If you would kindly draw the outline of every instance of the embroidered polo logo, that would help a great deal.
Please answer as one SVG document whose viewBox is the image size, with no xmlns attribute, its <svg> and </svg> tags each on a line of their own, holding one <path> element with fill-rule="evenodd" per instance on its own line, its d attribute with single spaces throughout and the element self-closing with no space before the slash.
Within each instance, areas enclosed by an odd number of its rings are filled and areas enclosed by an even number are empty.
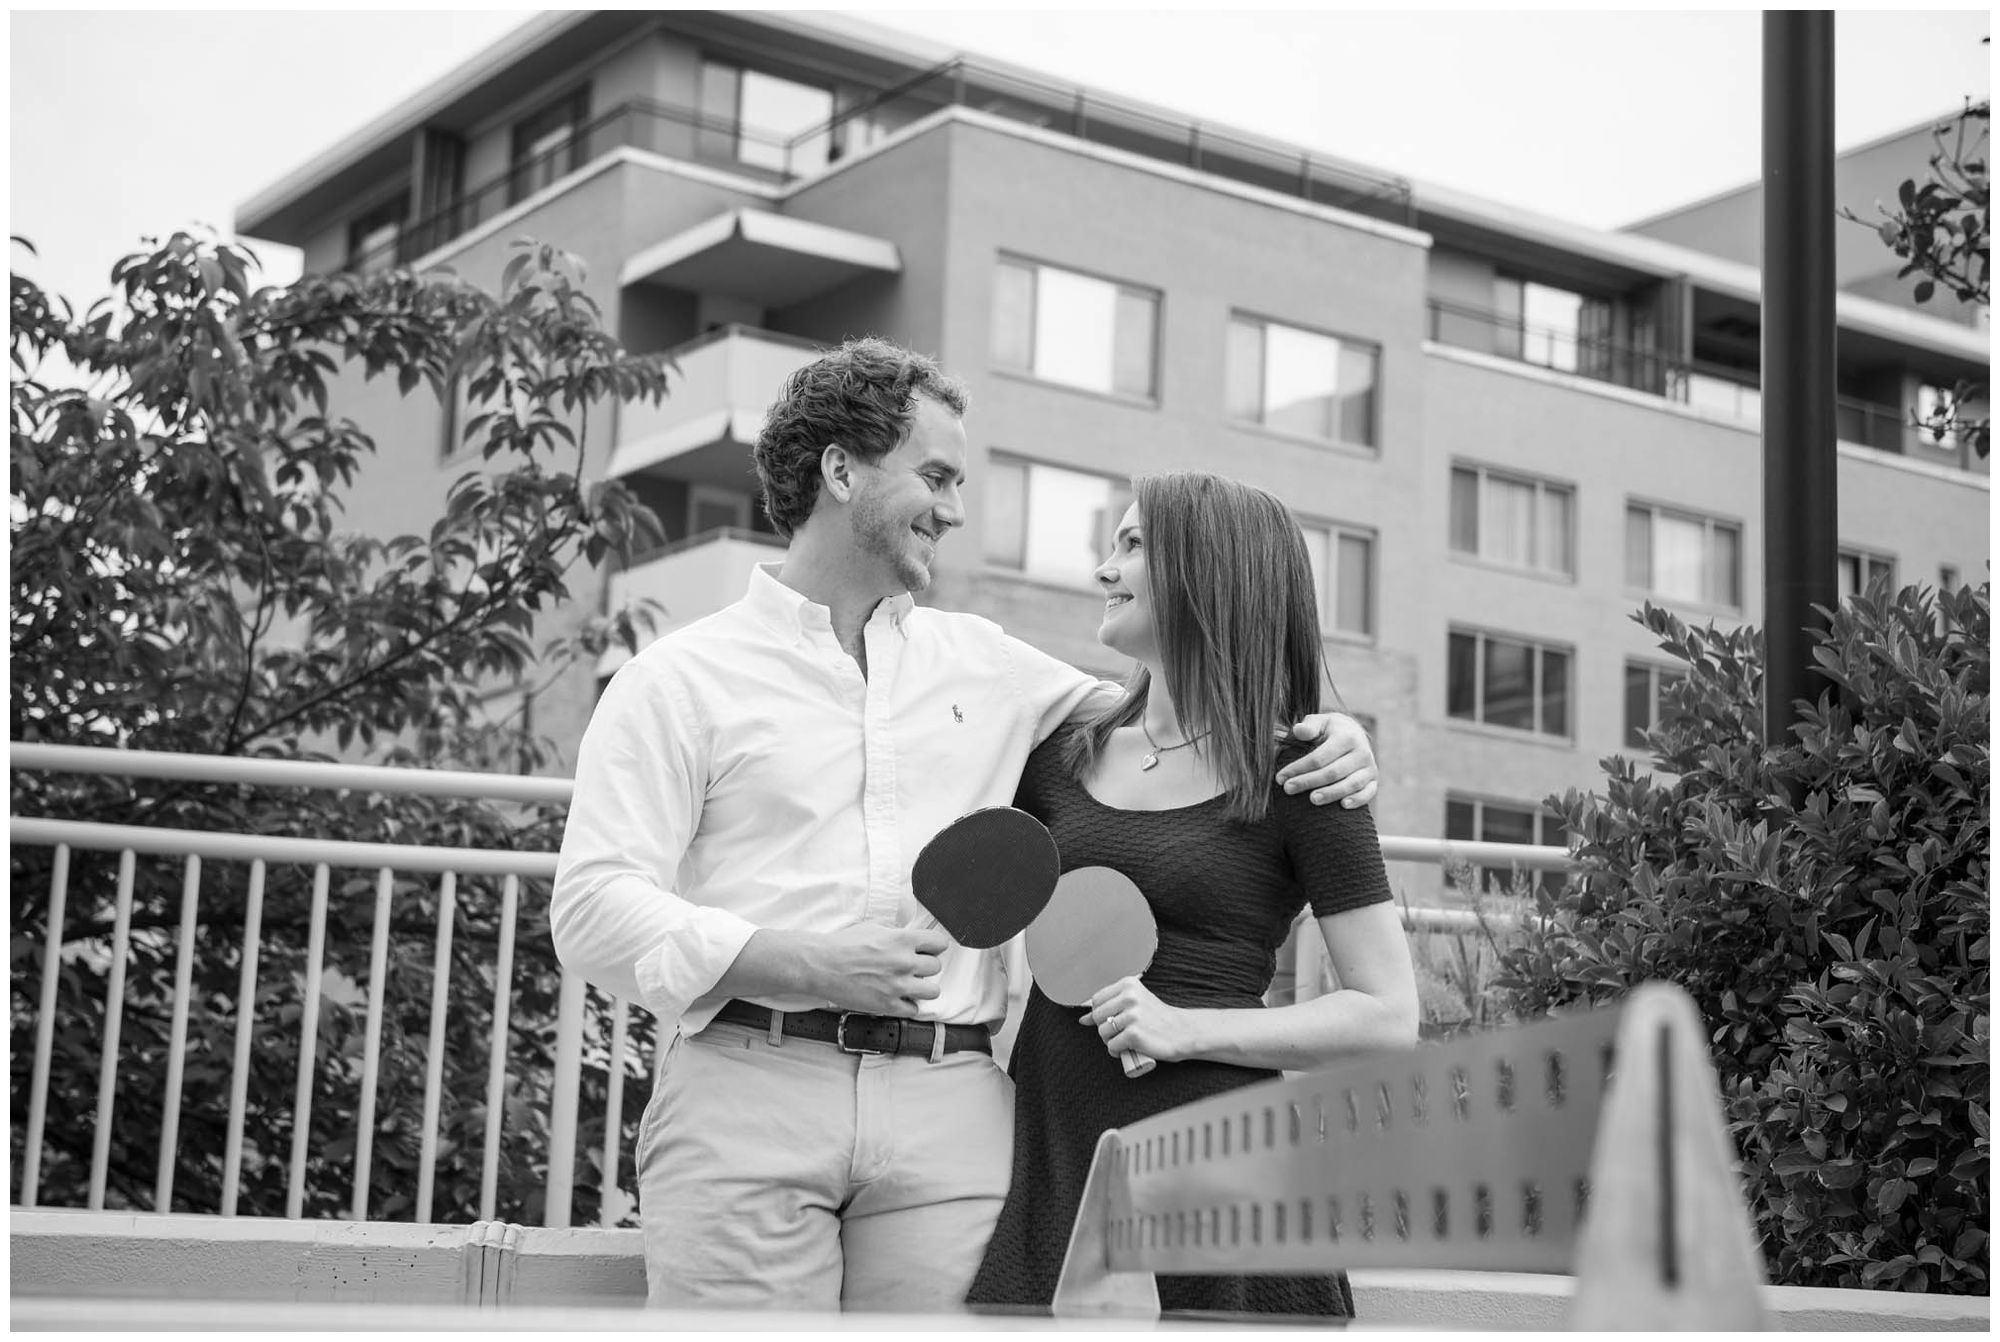
<svg viewBox="0 0 2000 1342">
<path fill-rule="evenodd" d="M 963 715 L 958 705 L 952 704 L 952 712 L 955 722 L 962 724 L 964 720 Z"/>
</svg>

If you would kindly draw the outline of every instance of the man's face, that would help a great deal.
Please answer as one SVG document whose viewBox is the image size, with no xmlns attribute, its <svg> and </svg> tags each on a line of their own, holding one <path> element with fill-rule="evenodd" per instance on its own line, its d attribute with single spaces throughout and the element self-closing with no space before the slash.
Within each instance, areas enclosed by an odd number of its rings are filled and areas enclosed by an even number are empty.
<svg viewBox="0 0 2000 1342">
<path fill-rule="evenodd" d="M 910 433 L 903 444 L 873 464 L 858 464 L 851 522 L 855 543 L 864 556 L 881 562 L 899 590 L 921 592 L 930 585 L 938 542 L 949 529 L 964 524 L 960 489 L 965 480 L 966 438 L 961 422 L 946 406 L 922 394 L 917 399 Z"/>
</svg>

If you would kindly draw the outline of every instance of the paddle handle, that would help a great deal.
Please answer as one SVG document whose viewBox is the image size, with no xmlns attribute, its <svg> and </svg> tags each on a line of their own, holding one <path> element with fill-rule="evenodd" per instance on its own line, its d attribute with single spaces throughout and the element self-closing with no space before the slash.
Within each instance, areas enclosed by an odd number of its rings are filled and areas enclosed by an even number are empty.
<svg viewBox="0 0 2000 1342">
<path fill-rule="evenodd" d="M 1125 1075 L 1128 1079 L 1136 1078 L 1152 1071 L 1157 1064 L 1155 1060 L 1133 1051 L 1125 1051 L 1120 1055 Z"/>
</svg>

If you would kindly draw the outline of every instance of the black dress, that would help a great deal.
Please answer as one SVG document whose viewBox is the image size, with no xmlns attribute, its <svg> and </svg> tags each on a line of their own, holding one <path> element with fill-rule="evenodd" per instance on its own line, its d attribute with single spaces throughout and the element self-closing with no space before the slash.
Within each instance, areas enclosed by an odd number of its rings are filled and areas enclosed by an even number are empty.
<svg viewBox="0 0 2000 1342">
<path fill-rule="evenodd" d="M 1371 814 L 1364 808 L 1319 807 L 1274 787 L 1266 819 L 1250 826 L 1225 819 L 1223 798 L 1163 811 L 1128 811 L 1101 804 L 1067 773 L 1061 758 L 1063 731 L 1032 753 L 1015 803 L 1047 824 L 1059 847 L 1062 870 L 1102 864 L 1124 872 L 1143 890 L 1158 922 L 1159 949 L 1142 982 L 1169 1006 L 1259 1009 L 1292 919 L 1307 901 L 1319 917 L 1391 899 Z M 1034 987 L 1030 992 L 1009 1067 L 1017 1086 L 1015 1143 L 1011 1189 L 967 1300 L 972 1306 L 1045 1306 L 1051 1302 L 1097 1140 L 1102 1132 L 1214 1094 L 1271 1079 L 1280 1073 L 1208 1061 L 1163 1062 L 1145 1076 L 1129 1080 L 1092 1028 L 1079 1024 L 1081 1009 L 1056 1005 Z M 1343 1276 L 1160 1276 L 1162 1309 L 1352 1316 L 1352 1299 Z M 1280 749 L 1280 765 L 1306 752 L 1288 744 Z"/>
</svg>

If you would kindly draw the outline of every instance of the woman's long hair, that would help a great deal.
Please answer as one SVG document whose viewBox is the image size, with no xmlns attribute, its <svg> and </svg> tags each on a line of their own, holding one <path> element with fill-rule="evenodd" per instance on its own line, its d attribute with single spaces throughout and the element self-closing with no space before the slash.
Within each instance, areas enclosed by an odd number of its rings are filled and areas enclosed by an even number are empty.
<svg viewBox="0 0 2000 1342">
<path fill-rule="evenodd" d="M 1292 724 L 1319 709 L 1323 664 L 1318 603 L 1302 530 L 1284 503 L 1266 491 L 1207 473 L 1183 472 L 1134 479 L 1154 624 L 1168 690 L 1187 736 L 1202 738 L 1193 747 L 1225 782 L 1228 818 L 1245 822 L 1261 820 L 1268 810 L 1280 735 Z M 1142 718 L 1151 678 L 1143 666 L 1135 672 L 1120 702 L 1070 737 L 1064 761 L 1078 779 L 1088 776 L 1113 730 Z"/>
</svg>

